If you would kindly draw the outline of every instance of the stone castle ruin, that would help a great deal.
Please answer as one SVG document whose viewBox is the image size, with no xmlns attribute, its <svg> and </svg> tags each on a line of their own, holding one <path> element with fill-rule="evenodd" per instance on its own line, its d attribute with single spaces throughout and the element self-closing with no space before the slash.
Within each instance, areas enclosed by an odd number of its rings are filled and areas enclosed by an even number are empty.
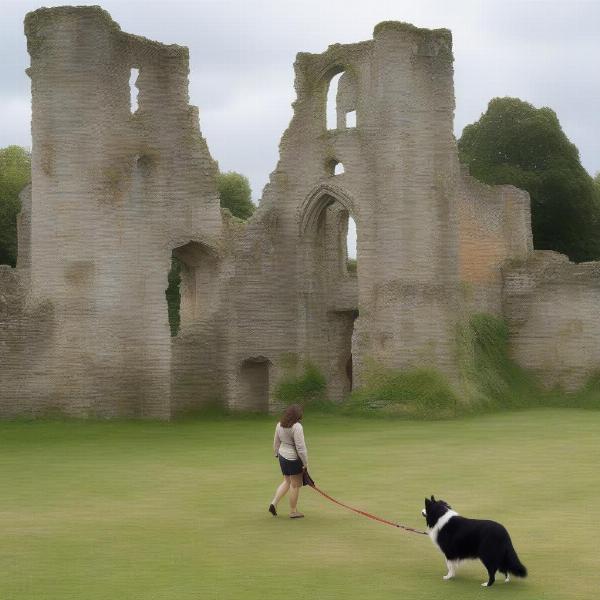
<svg viewBox="0 0 600 600">
<path fill-rule="evenodd" d="M 390 368 L 435 367 L 457 382 L 456 327 L 475 313 L 486 312 L 504 318 L 509 325 L 511 355 L 549 384 L 575 390 L 600 366 L 600 263 L 573 264 L 557 253 L 532 251 L 529 194 L 510 186 L 487 186 L 473 179 L 459 163 L 453 129 L 454 102 L 452 39 L 449 30 L 428 30 L 397 22 L 379 23 L 371 41 L 331 46 L 322 54 L 299 53 L 296 60 L 294 115 L 280 143 L 280 158 L 253 218 L 243 224 L 220 208 L 215 181 L 217 167 L 199 130 L 197 109 L 188 103 L 188 51 L 184 47 L 162 44 L 123 32 L 100 7 L 61 7 L 34 11 L 25 18 L 32 90 L 32 184 L 22 192 L 18 268 L 0 267 L 0 416 L 34 416 L 56 411 L 75 416 L 167 418 L 218 401 L 231 408 L 265 410 L 275 407 L 274 389 L 285 374 L 309 360 L 326 376 L 328 397 L 341 402 L 359 384 L 370 361 Z M 182 261 L 181 329 L 174 338 L 169 331 L 165 290 L 173 254 Z M 357 273 L 347 269 L 346 235 L 350 216 L 357 224 Z M 326 101 L 331 79 L 340 74 L 336 102 L 337 126 L 326 128 Z M 129 83 L 133 72 L 139 107 L 131 107 Z"/>
</svg>

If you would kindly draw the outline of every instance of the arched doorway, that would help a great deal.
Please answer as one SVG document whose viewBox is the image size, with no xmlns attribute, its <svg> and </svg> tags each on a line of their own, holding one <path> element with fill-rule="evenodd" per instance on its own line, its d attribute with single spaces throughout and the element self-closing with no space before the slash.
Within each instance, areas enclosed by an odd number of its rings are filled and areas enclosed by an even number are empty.
<svg viewBox="0 0 600 600">
<path fill-rule="evenodd" d="M 199 241 L 190 241 L 172 249 L 171 266 L 166 294 L 171 336 L 171 413 L 182 413 L 197 410 L 204 406 L 222 403 L 223 396 L 223 364 L 222 325 L 218 313 L 218 302 L 220 259 L 215 248 Z"/>
<path fill-rule="evenodd" d="M 302 280 L 301 313 L 303 321 L 302 353 L 318 365 L 327 379 L 327 392 L 330 399 L 337 402 L 343 401 L 352 389 L 352 364 L 354 326 L 358 313 L 358 272 L 355 261 L 359 254 L 356 241 L 356 227 L 349 233 L 349 225 L 355 222 L 354 203 L 334 186 L 322 186 L 309 197 L 302 207 L 300 269 Z"/>
</svg>

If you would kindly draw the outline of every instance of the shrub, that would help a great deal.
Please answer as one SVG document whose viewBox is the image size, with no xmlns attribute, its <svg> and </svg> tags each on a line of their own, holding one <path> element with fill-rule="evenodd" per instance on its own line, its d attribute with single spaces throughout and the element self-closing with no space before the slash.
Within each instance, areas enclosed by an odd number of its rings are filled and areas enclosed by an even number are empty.
<svg viewBox="0 0 600 600">
<path fill-rule="evenodd" d="M 569 406 L 575 406 L 583 408 L 600 409 L 600 371 L 592 375 L 581 389 L 574 394 L 573 403 L 569 403 Z"/>
<path fill-rule="evenodd" d="M 304 405 L 310 404 L 314 406 L 318 404 L 326 405 L 329 404 L 326 399 L 326 379 L 316 366 L 311 363 L 305 363 L 303 371 L 300 375 L 292 374 L 284 378 L 277 386 L 275 392 L 275 398 L 279 401 L 287 405 L 296 403 Z"/>
</svg>

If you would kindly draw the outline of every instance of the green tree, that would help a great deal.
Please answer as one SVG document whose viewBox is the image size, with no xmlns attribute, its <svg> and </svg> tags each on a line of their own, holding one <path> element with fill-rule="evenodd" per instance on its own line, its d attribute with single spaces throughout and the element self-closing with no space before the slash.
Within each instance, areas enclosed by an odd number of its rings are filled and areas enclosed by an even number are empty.
<svg viewBox="0 0 600 600">
<path fill-rule="evenodd" d="M 477 122 L 465 127 L 458 143 L 461 162 L 469 164 L 471 174 L 482 182 L 490 184 L 511 184 L 528 191 L 531 197 L 532 223 L 534 246 L 538 249 L 557 250 L 575 261 L 600 259 L 600 198 L 594 180 L 581 165 L 577 148 L 567 138 L 554 111 L 546 107 L 537 109 L 530 104 L 515 98 L 496 98 L 491 100 L 486 111 Z"/>
<path fill-rule="evenodd" d="M 31 160 L 30 153 L 22 147 L 15 145 L 0 149 L 0 264 L 8 264 L 14 267 L 16 263 L 17 253 L 17 226 L 16 221 L 20 208 L 19 194 L 31 179 Z"/>
<path fill-rule="evenodd" d="M 256 208 L 251 199 L 251 188 L 248 179 L 244 175 L 231 171 L 226 173 L 220 173 L 217 177 L 217 186 L 220 197 L 220 203 L 221 207 L 229 209 L 233 215 L 243 220 L 247 220 L 253 213 Z"/>
</svg>

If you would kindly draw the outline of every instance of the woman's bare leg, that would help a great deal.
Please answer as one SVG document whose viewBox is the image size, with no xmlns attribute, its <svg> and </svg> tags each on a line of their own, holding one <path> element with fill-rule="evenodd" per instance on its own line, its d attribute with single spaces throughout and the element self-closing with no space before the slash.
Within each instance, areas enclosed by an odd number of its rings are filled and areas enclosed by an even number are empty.
<svg viewBox="0 0 600 600">
<path fill-rule="evenodd" d="M 290 476 L 284 476 L 284 480 L 279 486 L 276 491 L 276 493 L 272 501 L 273 506 L 277 506 L 278 503 L 282 498 L 288 491 L 290 487 Z"/>
<path fill-rule="evenodd" d="M 291 485 L 289 498 L 291 514 L 297 513 L 297 503 L 299 495 L 300 489 L 302 486 L 302 475 L 293 475 L 290 477 L 291 481 Z"/>
</svg>

